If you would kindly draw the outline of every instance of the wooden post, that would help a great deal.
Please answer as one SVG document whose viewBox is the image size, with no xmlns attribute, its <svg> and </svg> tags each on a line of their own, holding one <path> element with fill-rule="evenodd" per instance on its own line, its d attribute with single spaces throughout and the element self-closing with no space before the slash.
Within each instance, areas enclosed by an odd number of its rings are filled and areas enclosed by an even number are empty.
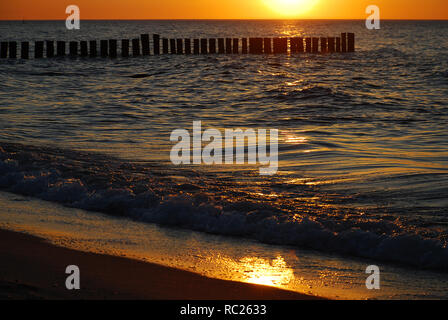
<svg viewBox="0 0 448 320">
<path fill-rule="evenodd" d="M 195 39 L 194 38 L 193 43 L 194 51 L 193 49 L 194 54 L 199 54 L 200 52 L 200 50 L 199 39 Z"/>
<path fill-rule="evenodd" d="M 341 37 L 337 37 L 336 40 L 336 49 L 335 51 L 339 53 L 340 51 L 341 53 Z"/>
<path fill-rule="evenodd" d="M 76 41 L 70 41 L 69 46 L 69 50 L 70 56 L 72 56 L 73 57 L 78 55 L 78 42 Z"/>
<path fill-rule="evenodd" d="M 335 38 L 333 37 L 329 37 L 328 40 L 328 52 L 330 53 L 334 53 L 335 51 Z"/>
<path fill-rule="evenodd" d="M 309 38 L 305 38 L 305 40 L 306 48 L 305 46 L 306 53 L 311 53 L 312 51 L 312 45 L 311 47 L 312 42 L 311 38 L 307 37 Z"/>
<path fill-rule="evenodd" d="M 109 42 L 109 57 L 112 58 L 116 58 L 117 56 L 117 40 L 114 39 L 110 39 Z"/>
<path fill-rule="evenodd" d="M 263 38 L 249 38 L 249 53 L 252 54 L 259 54 L 263 53 Z"/>
<path fill-rule="evenodd" d="M 327 53 L 328 51 L 328 44 L 327 39 L 326 37 L 322 37 L 320 38 L 321 44 L 321 53 Z"/>
<path fill-rule="evenodd" d="M 186 39 L 184 40 L 185 42 L 185 53 L 186 55 L 190 55 L 191 53 L 191 39 Z"/>
<path fill-rule="evenodd" d="M 108 53 L 108 41 L 106 40 L 101 40 L 100 43 L 100 56 L 103 57 L 107 57 Z"/>
<path fill-rule="evenodd" d="M 247 38 L 243 38 L 242 41 L 242 54 L 248 54 L 248 42 Z"/>
<path fill-rule="evenodd" d="M 88 55 L 88 45 L 87 41 L 81 41 L 80 44 L 80 53 L 81 57 L 87 57 Z"/>
<path fill-rule="evenodd" d="M 154 54 L 155 55 L 159 55 L 160 53 L 160 35 L 156 34 L 154 34 L 153 37 Z"/>
<path fill-rule="evenodd" d="M 21 58 L 24 59 L 29 59 L 29 42 L 21 42 Z"/>
<path fill-rule="evenodd" d="M 274 37 L 273 42 L 274 54 L 286 54 L 287 52 L 287 38 L 275 38 Z"/>
<path fill-rule="evenodd" d="M 136 38 L 134 39 L 132 39 L 132 48 L 133 56 L 140 56 L 140 39 Z"/>
<path fill-rule="evenodd" d="M 97 55 L 97 42 L 96 40 L 92 40 L 89 42 L 90 50 L 90 57 L 96 57 Z"/>
<path fill-rule="evenodd" d="M 35 59 L 43 58 L 44 44 L 44 42 L 42 41 L 35 41 L 34 54 Z"/>
<path fill-rule="evenodd" d="M 57 41 L 57 56 L 60 57 L 65 56 L 66 45 L 65 41 Z"/>
<path fill-rule="evenodd" d="M 17 42 L 15 41 L 10 41 L 9 44 L 9 58 L 11 58 L 13 59 L 17 58 Z"/>
<path fill-rule="evenodd" d="M 346 51 L 347 53 L 347 34 L 345 33 L 341 33 L 341 52 L 345 53 Z"/>
<path fill-rule="evenodd" d="M 146 56 L 150 55 L 150 49 L 149 38 L 149 34 L 141 34 L 142 50 L 142 55 Z"/>
<path fill-rule="evenodd" d="M 265 38 L 263 39 L 264 45 L 264 53 L 267 54 L 272 54 L 272 39 L 270 38 Z"/>
<path fill-rule="evenodd" d="M 298 40 L 298 53 L 302 53 L 303 55 L 304 51 L 304 41 L 302 37 L 299 37 Z"/>
<path fill-rule="evenodd" d="M 169 52 L 169 43 L 167 38 L 163 38 L 162 41 L 163 50 L 163 54 L 168 54 Z"/>
<path fill-rule="evenodd" d="M 171 54 L 175 54 L 177 53 L 176 46 L 176 40 L 174 39 L 170 39 L 170 52 Z"/>
<path fill-rule="evenodd" d="M 129 50 L 130 44 L 129 39 L 122 39 L 121 44 L 121 53 L 122 57 L 129 57 Z"/>
<path fill-rule="evenodd" d="M 349 33 L 347 34 L 348 36 L 348 45 L 347 52 L 355 52 L 355 34 L 353 33 Z"/>
<path fill-rule="evenodd" d="M 201 45 L 201 54 L 207 54 L 208 52 L 208 40 L 206 39 L 201 39 L 200 43 Z"/>
<path fill-rule="evenodd" d="M 0 58 L 7 58 L 8 56 L 8 42 L 1 42 L 0 45 Z"/>
<path fill-rule="evenodd" d="M 182 54 L 184 53 L 183 48 L 183 39 L 176 39 L 176 47 L 177 51 L 176 49 L 177 54 Z"/>
<path fill-rule="evenodd" d="M 46 43 L 46 54 L 47 58 L 51 58 L 54 57 L 54 41 L 51 41 L 47 40 Z"/>
<path fill-rule="evenodd" d="M 232 54 L 232 39 L 230 38 L 226 38 L 226 43 L 225 48 L 226 46 L 225 50 L 226 48 L 226 54 Z"/>
<path fill-rule="evenodd" d="M 319 38 L 313 37 L 312 40 L 312 52 L 314 53 L 318 53 L 319 51 Z"/>
<path fill-rule="evenodd" d="M 233 41 L 233 54 L 239 54 L 239 38 L 234 38 Z"/>
<path fill-rule="evenodd" d="M 298 53 L 298 46 L 299 38 L 297 37 L 292 37 L 294 38 L 290 38 L 290 52 L 291 54 L 295 54 Z"/>
<path fill-rule="evenodd" d="M 212 38 L 213 39 L 209 39 L 209 53 L 212 54 L 216 54 L 216 39 Z"/>
<path fill-rule="evenodd" d="M 220 54 L 224 54 L 225 52 L 225 42 L 224 38 L 219 38 L 218 41 L 218 53 Z"/>
</svg>

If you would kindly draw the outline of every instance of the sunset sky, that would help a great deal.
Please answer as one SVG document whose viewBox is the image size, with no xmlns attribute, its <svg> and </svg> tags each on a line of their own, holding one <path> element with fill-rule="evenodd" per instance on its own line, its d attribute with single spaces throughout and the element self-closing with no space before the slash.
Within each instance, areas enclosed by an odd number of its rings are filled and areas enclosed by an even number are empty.
<svg viewBox="0 0 448 320">
<path fill-rule="evenodd" d="M 448 19 L 448 0 L 442 0 L 293 0 L 155 0 L 17 0 L 0 0 L 0 20 L 20 20 L 24 19 L 37 20 L 54 20 L 66 18 L 65 9 L 68 5 L 79 5 L 81 13 L 81 19 L 234 19 L 264 19 L 287 18 L 327 19 L 362 19 L 366 17 L 365 8 L 369 5 L 377 5 L 381 10 L 381 18 L 386 19 Z"/>
</svg>

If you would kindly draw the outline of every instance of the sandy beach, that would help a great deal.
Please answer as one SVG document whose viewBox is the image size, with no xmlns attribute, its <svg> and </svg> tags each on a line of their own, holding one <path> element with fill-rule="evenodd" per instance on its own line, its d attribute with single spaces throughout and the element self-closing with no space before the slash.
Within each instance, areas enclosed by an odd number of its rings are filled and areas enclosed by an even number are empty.
<svg viewBox="0 0 448 320">
<path fill-rule="evenodd" d="M 55 246 L 47 243 L 42 239 L 24 234 L 4 230 L 0 230 L 0 299 L 77 299 L 94 300 L 98 299 L 179 300 L 251 300 L 255 299 L 266 300 L 309 300 L 318 298 L 269 287 L 207 278 L 193 273 L 125 258 L 83 252 Z M 81 290 L 68 291 L 65 287 L 65 267 L 73 264 L 79 266 L 81 273 Z"/>
</svg>

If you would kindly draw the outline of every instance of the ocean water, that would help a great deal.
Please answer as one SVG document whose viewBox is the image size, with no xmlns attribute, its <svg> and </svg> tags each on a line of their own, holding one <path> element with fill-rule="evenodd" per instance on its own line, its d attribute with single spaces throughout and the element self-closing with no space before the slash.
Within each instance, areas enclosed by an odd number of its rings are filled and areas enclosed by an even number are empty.
<svg viewBox="0 0 448 320">
<path fill-rule="evenodd" d="M 448 21 L 383 21 L 381 30 L 367 30 L 361 21 L 82 21 L 80 31 L 66 31 L 64 22 L 0 22 L 1 40 L 76 40 L 137 38 L 141 33 L 156 33 L 168 38 L 308 36 L 336 36 L 342 32 L 355 32 L 357 53 L 322 55 L 214 55 L 200 56 L 168 55 L 121 59 L 83 58 L 0 60 L 0 186 L 2 190 L 61 204 L 68 207 L 120 217 L 123 224 L 129 221 L 215 235 L 223 242 L 241 239 L 274 246 L 263 250 L 311 250 L 328 258 L 318 260 L 323 269 L 329 256 L 344 259 L 368 259 L 364 263 L 408 268 L 409 272 L 436 272 L 443 280 L 448 270 L 448 114 Z M 279 130 L 279 173 L 271 177 L 260 177 L 256 166 L 174 166 L 169 162 L 171 132 L 176 129 L 192 130 L 193 121 L 200 121 L 205 129 L 262 128 Z M 439 292 L 448 292 L 445 279 L 438 284 Z M 418 284 L 424 294 L 435 285 Z M 132 235 L 124 233 L 119 235 L 123 240 Z M 403 289 L 398 297 L 406 296 Z"/>
</svg>

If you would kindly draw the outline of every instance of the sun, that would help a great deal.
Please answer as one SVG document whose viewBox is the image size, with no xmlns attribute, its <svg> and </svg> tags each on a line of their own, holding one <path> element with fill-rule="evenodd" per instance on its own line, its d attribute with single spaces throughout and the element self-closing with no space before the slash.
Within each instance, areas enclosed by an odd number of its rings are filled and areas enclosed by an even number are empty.
<svg viewBox="0 0 448 320">
<path fill-rule="evenodd" d="M 266 6 L 278 14 L 282 16 L 288 17 L 301 16 L 306 13 L 310 11 L 316 4 L 319 0 L 263 0 Z"/>
</svg>

